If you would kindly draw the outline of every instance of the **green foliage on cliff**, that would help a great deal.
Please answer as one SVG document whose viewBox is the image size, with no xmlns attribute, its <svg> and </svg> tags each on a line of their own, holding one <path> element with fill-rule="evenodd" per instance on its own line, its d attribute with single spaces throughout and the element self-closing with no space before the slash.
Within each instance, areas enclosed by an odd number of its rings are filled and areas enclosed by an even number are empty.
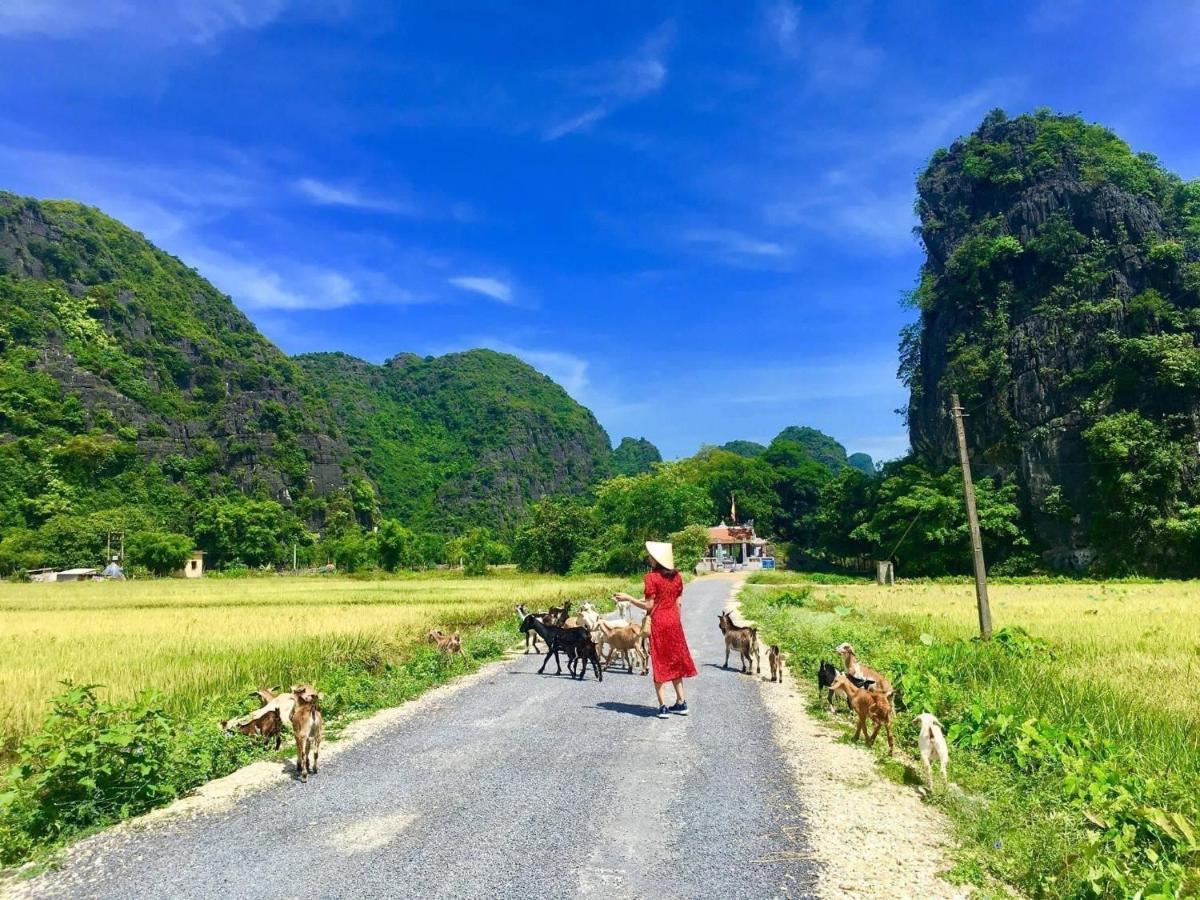
<svg viewBox="0 0 1200 900">
<path fill-rule="evenodd" d="M 1200 404 L 1200 182 L 1185 183 L 1146 153 L 1135 153 L 1107 128 L 1043 111 L 1010 119 L 997 110 L 971 135 L 934 155 L 918 182 L 921 234 L 928 254 L 919 286 L 911 295 L 921 321 L 901 336 L 901 376 L 912 392 L 908 412 L 913 445 L 920 458 L 936 470 L 953 462 L 953 444 L 945 408 L 950 391 L 957 391 L 971 415 L 968 431 L 978 469 L 1016 487 L 1015 498 L 1040 547 L 1060 551 L 1091 545 L 1102 569 L 1187 574 L 1200 572 L 1195 554 L 1187 554 L 1193 509 L 1199 505 L 1196 417 Z"/>
<path fill-rule="evenodd" d="M 449 534 L 482 524 L 508 535 L 528 504 L 544 495 L 577 493 L 608 471 L 610 441 L 591 413 L 570 398 L 560 386 L 516 358 L 484 349 L 431 358 L 402 355 L 379 367 L 340 353 L 307 354 L 296 359 L 315 389 L 332 404 L 347 442 L 378 489 L 381 510 L 412 528 Z"/>
<path fill-rule="evenodd" d="M 645 438 L 624 437 L 612 452 L 610 463 L 611 473 L 615 475 L 635 475 L 650 471 L 653 465 L 662 461 L 662 457 L 657 447 Z"/>
<path fill-rule="evenodd" d="M 480 350 L 433 359 L 399 356 L 382 368 L 335 354 L 290 359 L 258 332 L 233 303 L 193 270 L 97 210 L 70 202 L 33 200 L 0 192 L 0 468 L 6 479 L 0 502 L 0 575 L 38 565 L 98 565 L 109 532 L 190 535 L 209 555 L 210 565 L 265 565 L 287 561 L 343 558 L 353 565 L 377 565 L 380 550 L 370 531 L 384 515 L 401 520 L 421 549 L 399 553 L 402 559 L 442 559 L 429 534 L 453 535 L 481 525 L 507 535 L 527 504 L 546 493 L 578 493 L 608 472 L 610 443 L 594 418 L 548 379 L 510 356 Z"/>
</svg>

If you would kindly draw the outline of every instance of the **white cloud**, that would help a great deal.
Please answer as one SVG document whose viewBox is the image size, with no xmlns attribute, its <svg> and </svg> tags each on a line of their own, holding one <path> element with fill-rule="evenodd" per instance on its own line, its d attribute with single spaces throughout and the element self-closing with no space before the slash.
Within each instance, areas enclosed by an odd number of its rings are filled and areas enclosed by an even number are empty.
<svg viewBox="0 0 1200 900">
<path fill-rule="evenodd" d="M 480 294 L 505 304 L 510 304 L 514 302 L 512 286 L 508 283 L 492 277 L 476 276 L 457 276 L 448 279 L 449 283 L 464 290 Z"/>
<path fill-rule="evenodd" d="M 714 228 L 712 229 L 693 229 L 685 232 L 682 237 L 686 243 L 700 245 L 714 249 L 723 259 L 738 258 L 779 259 L 790 255 L 790 251 L 779 243 L 760 239 L 732 229 Z"/>
<path fill-rule="evenodd" d="M 387 275 L 353 265 L 339 269 L 281 258 L 265 260 L 258 256 L 248 260 L 244 253 L 217 249 L 186 237 L 174 250 L 185 263 L 193 267 L 245 310 L 330 310 L 355 305 L 401 305 L 425 302 L 430 299 L 400 287 Z"/>
<path fill-rule="evenodd" d="M 73 38 L 102 33 L 113 33 L 163 46 L 182 43 L 206 44 L 228 31 L 257 29 L 270 23 L 280 16 L 288 4 L 288 0 L 5 0 L 0 6 L 0 36 L 18 37 L 37 36 L 56 38 Z"/>
<path fill-rule="evenodd" d="M 792 3 L 787 0 L 780 0 L 769 5 L 764 12 L 769 35 L 773 41 L 785 55 L 794 57 L 800 54 L 800 42 L 799 38 L 800 14 L 799 9 Z"/>
<path fill-rule="evenodd" d="M 594 100 L 583 112 L 567 117 L 548 127 L 543 133 L 543 140 L 554 141 L 574 132 L 583 131 L 607 117 L 621 107 L 659 91 L 665 83 L 668 75 L 666 59 L 673 37 L 674 28 L 670 22 L 657 29 L 632 55 L 617 60 L 604 62 L 575 73 L 573 79 L 578 84 L 578 92 Z"/>
<path fill-rule="evenodd" d="M 344 207 L 363 210 L 394 213 L 416 214 L 417 210 L 406 203 L 367 195 L 352 187 L 336 185 L 310 177 L 302 177 L 293 182 L 293 187 L 306 198 L 317 205 Z"/>
</svg>

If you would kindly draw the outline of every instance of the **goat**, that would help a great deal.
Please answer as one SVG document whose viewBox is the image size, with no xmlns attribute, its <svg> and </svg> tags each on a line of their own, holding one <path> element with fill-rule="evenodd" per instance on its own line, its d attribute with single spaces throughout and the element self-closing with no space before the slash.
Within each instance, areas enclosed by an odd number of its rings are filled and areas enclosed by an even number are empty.
<svg viewBox="0 0 1200 900">
<path fill-rule="evenodd" d="M 614 598 L 616 604 L 619 617 L 627 622 L 632 623 L 632 602 L 624 599 Z"/>
<path fill-rule="evenodd" d="M 447 635 L 439 630 L 435 629 L 427 633 L 427 639 L 449 658 L 453 660 L 455 653 L 462 658 L 464 665 L 469 666 L 469 662 L 462 648 L 461 636 L 457 634 Z"/>
<path fill-rule="evenodd" d="M 725 661 L 723 667 L 728 669 L 728 662 L 730 651 L 736 649 L 740 654 L 743 674 L 754 674 L 758 652 L 757 629 L 751 626 L 734 626 L 729 612 L 722 612 L 719 616 L 719 626 L 724 636 L 726 649 Z M 758 670 L 761 674 L 761 662 L 759 661 Z"/>
<path fill-rule="evenodd" d="M 530 614 L 522 623 L 520 627 L 523 632 L 536 631 L 548 648 L 538 674 L 542 674 L 551 657 L 555 659 L 557 670 L 556 674 L 561 674 L 560 652 L 567 655 L 570 674 L 582 680 L 586 673 L 587 663 L 592 661 L 597 680 L 602 680 L 601 666 L 595 643 L 586 629 L 581 627 L 568 629 L 546 624 Z M 576 661 L 583 663 L 576 676 Z"/>
<path fill-rule="evenodd" d="M 647 675 L 649 670 L 647 656 L 640 650 L 641 632 L 638 626 L 631 624 L 618 625 L 605 620 L 600 620 L 599 629 L 603 637 L 603 641 L 609 648 L 604 664 L 605 671 L 610 667 L 615 654 L 621 654 L 630 673 L 634 673 L 634 663 L 639 660 L 642 665 L 642 675 Z M 633 654 L 632 660 L 629 654 Z"/>
<path fill-rule="evenodd" d="M 291 715 L 291 721 L 297 748 L 297 769 L 301 782 L 306 782 L 308 773 L 316 774 L 318 770 L 319 749 L 323 736 L 323 717 L 317 703 L 325 696 L 315 691 L 311 684 L 294 685 L 291 692 L 295 698 L 295 705 Z"/>
<path fill-rule="evenodd" d="M 933 756 L 937 757 L 943 782 L 947 781 L 948 748 L 940 721 L 931 713 L 923 712 L 914 718 L 920 730 L 919 737 L 919 746 L 928 789 L 932 792 L 933 784 L 931 760 Z"/>
<path fill-rule="evenodd" d="M 534 653 L 540 653 L 539 640 L 536 632 L 525 632 L 525 654 L 529 655 L 531 643 Z M 527 615 L 531 615 L 522 603 L 516 606 L 516 612 L 518 623 L 523 622 Z M 550 613 L 532 613 L 539 618 L 544 619 Z"/>
<path fill-rule="evenodd" d="M 260 736 L 264 738 L 264 747 L 270 748 L 272 736 L 274 740 L 274 750 L 279 750 L 281 745 L 283 728 L 281 718 L 277 709 L 271 709 L 265 714 L 256 718 L 248 718 L 222 721 L 220 725 L 222 730 L 227 733 L 231 733 L 235 730 L 246 736 Z"/>
<path fill-rule="evenodd" d="M 827 690 L 827 708 L 830 713 L 834 712 L 832 684 L 837 677 L 843 674 L 832 664 L 827 661 L 821 661 L 818 673 L 818 690 Z M 870 689 L 874 686 L 874 682 L 850 676 L 846 676 L 856 686 L 861 688 Z M 850 709 L 849 699 L 847 697 L 847 704 Z"/>
<path fill-rule="evenodd" d="M 771 676 L 769 680 L 783 684 L 783 672 L 784 670 L 780 647 L 777 645 L 769 645 L 768 650 L 768 657 Z"/>
<path fill-rule="evenodd" d="M 854 647 L 845 641 L 834 650 L 843 658 L 846 674 L 855 678 L 873 682 L 870 689 L 884 694 L 891 701 L 894 689 L 890 681 L 881 673 L 862 664 L 856 657 Z"/>
<path fill-rule="evenodd" d="M 834 691 L 843 691 L 859 718 L 854 735 L 856 742 L 860 734 L 866 739 L 867 746 L 872 746 L 881 727 L 885 728 L 890 756 L 894 751 L 894 743 L 891 728 L 893 713 L 891 705 L 886 695 L 878 691 L 859 688 L 843 674 L 839 673 L 831 686 Z M 869 717 L 875 724 L 874 730 L 868 738 L 866 731 L 866 722 Z"/>
<path fill-rule="evenodd" d="M 549 611 L 543 619 L 544 623 L 549 626 L 564 627 L 569 616 L 571 605 L 571 601 L 565 601 L 561 607 L 551 607 Z"/>
</svg>

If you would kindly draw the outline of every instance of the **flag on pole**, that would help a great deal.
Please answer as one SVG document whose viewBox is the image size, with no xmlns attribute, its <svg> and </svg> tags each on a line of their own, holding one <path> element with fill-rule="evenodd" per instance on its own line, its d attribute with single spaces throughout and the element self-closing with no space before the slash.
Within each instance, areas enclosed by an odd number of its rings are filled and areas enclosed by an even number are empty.
<svg viewBox="0 0 1200 900">
<path fill-rule="evenodd" d="M 736 524 L 737 520 L 736 505 L 736 496 L 735 492 L 731 492 L 731 522 Z"/>
</svg>

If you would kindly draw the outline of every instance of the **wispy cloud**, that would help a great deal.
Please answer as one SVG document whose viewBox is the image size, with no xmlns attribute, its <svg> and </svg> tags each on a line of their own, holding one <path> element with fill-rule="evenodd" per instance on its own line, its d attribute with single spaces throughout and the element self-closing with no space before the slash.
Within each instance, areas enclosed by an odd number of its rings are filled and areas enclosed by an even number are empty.
<svg viewBox="0 0 1200 900">
<path fill-rule="evenodd" d="M 778 2 L 769 3 L 764 10 L 764 18 L 768 36 L 784 54 L 790 57 L 798 56 L 801 50 L 800 43 L 800 12 L 798 7 L 787 0 L 778 0 Z"/>
<path fill-rule="evenodd" d="M 852 87 L 861 87 L 873 81 L 882 70 L 884 55 L 880 48 L 867 41 L 864 36 L 864 21 L 860 12 L 852 5 L 833 5 L 826 12 L 817 13 L 789 0 L 770 0 L 762 8 L 762 22 L 768 43 L 790 62 L 801 66 L 811 87 L 823 90 L 840 90 Z"/>
<path fill-rule="evenodd" d="M 222 291 L 230 295 L 243 309 L 255 311 L 264 310 L 298 311 L 303 310 L 330 310 L 355 305 L 401 305 L 422 301 L 380 273 L 355 267 L 339 269 L 288 260 L 263 261 L 259 258 L 249 259 L 202 245 L 196 244 L 184 246 L 180 255 Z"/>
<path fill-rule="evenodd" d="M 700 246 L 712 252 L 722 261 L 738 263 L 753 262 L 778 261 L 790 255 L 790 251 L 778 242 L 758 238 L 733 229 L 721 228 L 707 228 L 684 231 L 682 238 L 686 243 Z"/>
<path fill-rule="evenodd" d="M 337 185 L 310 177 L 303 177 L 292 182 L 295 190 L 310 201 L 318 205 L 343 207 L 361 210 L 414 215 L 418 212 L 416 207 L 403 201 L 371 195 L 351 186 Z"/>
<path fill-rule="evenodd" d="M 205 44 L 230 31 L 255 29 L 270 24 L 281 15 L 289 4 L 286 0 L 117 0 L 6 0 L 0 6 L 0 36 L 16 37 L 35 36 L 55 38 L 74 38 L 105 33 L 114 33 L 163 46 L 182 43 Z"/>
<path fill-rule="evenodd" d="M 485 296 L 505 304 L 511 304 L 515 301 L 511 284 L 493 277 L 479 276 L 457 276 L 448 279 L 449 283 L 461 289 Z"/>
<path fill-rule="evenodd" d="M 543 133 L 543 140 L 553 141 L 575 132 L 584 131 L 622 107 L 659 91 L 665 83 L 668 75 L 667 57 L 674 34 L 673 24 L 668 22 L 657 29 L 633 54 L 617 60 L 607 61 L 573 73 L 571 80 L 577 85 L 577 92 L 592 100 L 590 105 L 581 112 L 566 117 L 549 126 Z"/>
<path fill-rule="evenodd" d="M 426 254 L 397 247 L 389 253 L 389 272 L 380 271 L 352 257 L 340 257 L 336 267 L 288 250 L 273 253 L 260 247 L 253 252 L 226 237 L 222 225 L 230 217 L 272 216 L 271 201 L 278 193 L 278 179 L 265 167 L 243 156 L 217 153 L 218 161 L 181 160 L 166 164 L 32 148 L 0 145 L 0 183 L 37 196 L 73 199 L 93 205 L 143 234 L 163 249 L 179 257 L 247 310 L 328 310 L 354 305 L 389 305 L 434 302 L 444 295 L 444 270 Z"/>
</svg>

